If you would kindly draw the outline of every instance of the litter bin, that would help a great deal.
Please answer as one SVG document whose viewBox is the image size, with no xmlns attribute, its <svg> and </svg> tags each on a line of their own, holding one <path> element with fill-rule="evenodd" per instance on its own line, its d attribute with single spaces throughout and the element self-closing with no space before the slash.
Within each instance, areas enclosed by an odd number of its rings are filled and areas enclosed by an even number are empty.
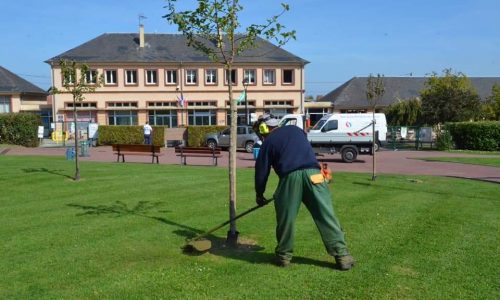
<svg viewBox="0 0 500 300">
<path fill-rule="evenodd" d="M 69 160 L 73 160 L 75 156 L 75 149 L 72 147 L 68 147 L 66 150 L 66 159 Z"/>
<path fill-rule="evenodd" d="M 260 148 L 256 147 L 254 147 L 253 150 L 253 156 L 254 160 L 256 160 L 258 156 Z"/>
<path fill-rule="evenodd" d="M 89 143 L 86 141 L 81 141 L 80 144 L 80 157 L 89 157 Z"/>
</svg>

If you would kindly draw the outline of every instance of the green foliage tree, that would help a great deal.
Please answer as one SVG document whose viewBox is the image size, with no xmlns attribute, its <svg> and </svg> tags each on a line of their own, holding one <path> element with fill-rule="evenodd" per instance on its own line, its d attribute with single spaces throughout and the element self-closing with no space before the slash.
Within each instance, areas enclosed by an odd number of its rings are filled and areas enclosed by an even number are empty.
<svg viewBox="0 0 500 300">
<path fill-rule="evenodd" d="M 98 74 L 97 70 L 91 70 L 87 64 L 78 64 L 74 61 L 70 61 L 61 59 L 59 65 L 61 69 L 62 80 L 62 88 L 58 89 L 52 86 L 51 90 L 53 94 L 57 94 L 68 93 L 72 95 L 73 103 L 73 120 L 75 131 L 77 130 L 77 102 L 82 102 L 85 98 L 84 94 L 95 92 L 96 88 L 102 86 L 103 82 L 103 76 Z M 80 179 L 80 173 L 78 155 L 78 133 L 75 132 L 75 173 L 74 180 L 77 181 Z"/>
<path fill-rule="evenodd" d="M 432 125 L 440 123 L 449 122 L 467 121 L 475 119 L 479 116 L 480 104 L 480 99 L 477 93 L 473 87 L 469 79 L 462 73 L 453 73 L 451 69 L 444 69 L 443 76 L 439 76 L 434 72 L 425 83 L 425 88 L 420 92 L 422 104 L 422 116 L 425 122 Z"/>
<path fill-rule="evenodd" d="M 482 120 L 500 120 L 500 86 L 499 84 L 495 84 L 492 88 L 492 95 L 488 98 L 486 102 L 481 105 L 481 111 L 479 119 Z"/>
<path fill-rule="evenodd" d="M 406 100 L 397 99 L 399 100 L 385 108 L 384 112 L 385 112 L 388 124 L 392 126 L 413 126 L 421 124 L 421 101 L 417 98 Z"/>
<path fill-rule="evenodd" d="M 179 31 L 186 36 L 188 45 L 193 47 L 206 55 L 214 62 L 222 64 L 229 77 L 227 82 L 233 82 L 231 77 L 235 58 L 244 55 L 245 50 L 256 47 L 256 40 L 259 36 L 272 41 L 282 46 L 291 39 L 295 39 L 295 31 L 286 31 L 285 27 L 278 22 L 279 17 L 290 9 L 287 4 L 282 4 L 282 9 L 280 13 L 271 17 L 263 24 L 253 24 L 243 29 L 244 33 L 238 33 L 242 28 L 238 18 L 243 8 L 239 0 L 198 0 L 198 7 L 192 10 L 176 11 L 177 0 L 167 0 L 167 7 L 168 13 L 164 17 L 172 24 L 177 25 Z M 236 216 L 236 138 L 237 118 L 237 103 L 233 96 L 232 85 L 228 84 L 228 96 L 230 100 L 231 134 L 229 157 L 229 210 L 230 220 Z M 232 221 L 230 225 L 230 232 L 228 236 L 228 242 L 233 245 L 237 240 L 236 222 Z"/>
<path fill-rule="evenodd" d="M 373 77 L 371 73 L 367 80 L 366 92 L 366 96 L 372 110 L 372 116 L 373 114 L 372 123 L 372 135 L 373 139 L 372 150 L 373 154 L 372 167 L 372 181 L 376 181 L 376 155 L 375 122 L 376 122 L 375 117 L 376 107 L 385 93 L 385 87 L 383 81 L 383 75 L 377 74 L 377 77 Z"/>
</svg>

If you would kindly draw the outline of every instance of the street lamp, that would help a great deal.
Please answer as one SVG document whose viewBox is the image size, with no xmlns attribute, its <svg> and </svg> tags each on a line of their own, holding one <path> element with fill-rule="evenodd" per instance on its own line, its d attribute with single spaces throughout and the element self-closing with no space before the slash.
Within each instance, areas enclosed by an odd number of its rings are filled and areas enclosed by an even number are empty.
<svg viewBox="0 0 500 300">
<path fill-rule="evenodd" d="M 250 125 L 249 116 L 248 106 L 247 95 L 247 90 L 249 82 L 248 77 L 246 78 L 244 78 L 242 83 L 243 83 L 244 90 L 245 110 L 245 117 L 246 125 Z"/>
</svg>

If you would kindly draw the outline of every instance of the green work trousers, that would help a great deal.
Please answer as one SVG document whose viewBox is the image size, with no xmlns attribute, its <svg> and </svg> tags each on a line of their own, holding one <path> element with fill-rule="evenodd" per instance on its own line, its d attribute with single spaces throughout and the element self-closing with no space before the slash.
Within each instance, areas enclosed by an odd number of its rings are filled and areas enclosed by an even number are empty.
<svg viewBox="0 0 500 300">
<path fill-rule="evenodd" d="M 280 179 L 279 183 L 274 195 L 277 224 L 276 232 L 277 244 L 275 252 L 279 259 L 284 260 L 291 260 L 293 255 L 293 246 L 295 231 L 295 221 L 302 201 L 311 214 L 318 229 L 327 252 L 332 256 L 349 254 L 347 248 L 344 238 L 344 234 L 341 229 L 340 223 L 334 213 L 332 202 L 332 196 L 326 181 L 318 184 L 313 184 L 309 176 L 320 173 L 320 169 L 306 169 L 295 171 Z"/>
</svg>

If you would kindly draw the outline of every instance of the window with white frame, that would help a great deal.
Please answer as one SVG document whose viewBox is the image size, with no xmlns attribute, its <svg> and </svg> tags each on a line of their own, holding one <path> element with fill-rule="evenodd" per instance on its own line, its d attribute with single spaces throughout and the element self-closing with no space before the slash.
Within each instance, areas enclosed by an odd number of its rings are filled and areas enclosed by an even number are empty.
<svg viewBox="0 0 500 300">
<path fill-rule="evenodd" d="M 126 70 L 125 73 L 125 84 L 128 85 L 136 85 L 137 83 L 137 70 Z"/>
<path fill-rule="evenodd" d="M 117 83 L 117 71 L 115 70 L 105 70 L 105 84 L 108 85 L 116 85 Z"/>
<path fill-rule="evenodd" d="M 108 125 L 136 125 L 138 124 L 137 117 L 137 111 L 127 110 L 117 110 L 113 111 L 108 111 Z"/>
<path fill-rule="evenodd" d="M 266 85 L 274 85 L 276 82 L 276 71 L 273 69 L 265 69 L 263 72 L 263 84 Z"/>
<path fill-rule="evenodd" d="M 232 85 L 236 85 L 237 81 L 237 71 L 236 69 L 232 69 L 231 72 L 231 81 Z M 225 84 L 228 85 L 229 75 L 229 70 L 225 70 Z"/>
<path fill-rule="evenodd" d="M 149 110 L 149 116 L 148 114 L 149 123 L 152 125 L 162 126 L 166 126 L 170 128 L 174 128 L 178 126 L 177 119 L 177 110 Z"/>
<path fill-rule="evenodd" d="M 188 115 L 188 125 L 217 125 L 216 120 L 216 110 L 209 110 L 198 109 L 194 110 L 189 110 Z"/>
<path fill-rule="evenodd" d="M 197 84 L 197 70 L 195 69 L 190 69 L 186 70 L 186 84 L 188 84 L 192 85 Z"/>
<path fill-rule="evenodd" d="M 0 113 L 7 113 L 11 112 L 11 100 L 10 96 L 1 96 L 0 94 Z"/>
<path fill-rule="evenodd" d="M 69 71 L 65 73 L 64 72 L 62 73 L 63 79 L 63 80 L 62 84 L 65 85 L 67 84 L 70 85 L 74 84 L 74 79 L 75 77 L 73 72 L 71 71 Z"/>
<path fill-rule="evenodd" d="M 107 107 L 112 108 L 122 108 L 127 107 L 136 108 L 138 107 L 138 103 L 136 102 L 108 102 L 106 103 Z"/>
<path fill-rule="evenodd" d="M 217 84 L 217 70 L 215 69 L 209 69 L 205 70 L 205 84 L 209 85 L 213 85 Z"/>
<path fill-rule="evenodd" d="M 85 82 L 88 84 L 95 84 L 97 81 L 97 71 L 95 70 L 90 70 L 85 73 Z"/>
<path fill-rule="evenodd" d="M 294 82 L 294 70 L 292 69 L 284 69 L 282 75 L 283 75 L 282 79 L 282 83 L 285 84 L 293 84 Z"/>
<path fill-rule="evenodd" d="M 165 70 L 165 84 L 170 85 L 178 84 L 177 83 L 177 75 L 178 71 L 174 69 L 167 69 L 169 70 Z"/>
<path fill-rule="evenodd" d="M 243 80 L 245 83 L 246 84 L 255 85 L 256 83 L 256 70 L 254 69 L 245 69 L 244 72 L 244 76 Z"/>
<path fill-rule="evenodd" d="M 156 85 L 158 81 L 157 80 L 157 70 L 146 70 L 146 84 L 149 85 Z"/>
</svg>

